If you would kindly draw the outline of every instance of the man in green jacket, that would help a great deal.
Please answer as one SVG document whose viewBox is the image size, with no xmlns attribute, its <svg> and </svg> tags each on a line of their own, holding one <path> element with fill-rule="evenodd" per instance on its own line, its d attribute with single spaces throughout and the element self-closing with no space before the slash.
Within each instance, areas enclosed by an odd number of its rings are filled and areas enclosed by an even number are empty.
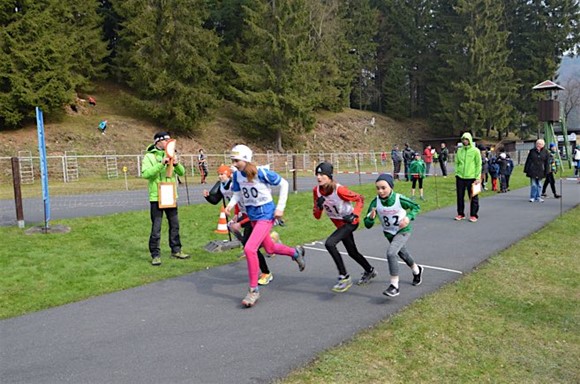
<svg viewBox="0 0 580 384">
<path fill-rule="evenodd" d="M 149 242 L 149 249 L 152 259 L 152 265 L 157 266 L 161 264 L 160 253 L 160 242 L 163 213 L 165 212 L 169 226 L 169 245 L 171 249 L 171 256 L 180 259 L 185 259 L 191 256 L 182 252 L 179 231 L 178 211 L 177 206 L 173 208 L 159 208 L 159 204 L 158 187 L 160 182 L 176 183 L 176 175 L 181 176 L 185 175 L 185 169 L 183 165 L 178 163 L 176 158 L 171 159 L 166 155 L 165 148 L 171 136 L 166 132 L 159 132 L 154 135 L 154 143 L 148 146 L 143 160 L 142 169 L 142 177 L 148 180 L 148 187 L 150 206 L 150 216 L 152 224 Z M 174 171 L 170 178 L 166 176 L 166 171 L 170 161 L 173 161 Z"/>
<path fill-rule="evenodd" d="M 480 151 L 476 148 L 471 134 L 467 132 L 462 135 L 461 140 L 463 145 L 457 151 L 455 159 L 456 184 L 457 200 L 457 215 L 454 220 L 461 220 L 465 219 L 465 207 L 464 198 L 466 190 L 470 201 L 470 215 L 469 222 L 476 222 L 478 219 L 479 203 L 478 194 L 472 196 L 472 191 L 473 185 L 478 185 L 480 181 L 482 162 Z"/>
</svg>

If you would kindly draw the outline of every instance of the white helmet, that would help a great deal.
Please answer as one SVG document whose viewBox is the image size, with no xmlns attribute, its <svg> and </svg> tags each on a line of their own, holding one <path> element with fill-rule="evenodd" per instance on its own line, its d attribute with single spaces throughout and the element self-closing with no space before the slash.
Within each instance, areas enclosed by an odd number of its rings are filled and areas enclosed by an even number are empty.
<svg viewBox="0 0 580 384">
<path fill-rule="evenodd" d="M 252 160 L 252 156 L 253 154 L 251 149 L 245 145 L 237 145 L 232 148 L 232 149 L 230 157 L 232 159 L 241 160 L 247 162 L 251 162 Z"/>
</svg>

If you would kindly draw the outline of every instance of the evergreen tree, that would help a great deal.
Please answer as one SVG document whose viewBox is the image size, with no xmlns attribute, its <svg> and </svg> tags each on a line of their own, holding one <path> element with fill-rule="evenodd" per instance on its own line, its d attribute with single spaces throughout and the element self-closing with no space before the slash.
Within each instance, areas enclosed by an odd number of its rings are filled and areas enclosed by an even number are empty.
<svg viewBox="0 0 580 384">
<path fill-rule="evenodd" d="M 386 112 L 395 117 L 426 116 L 426 103 L 427 65 L 431 58 L 429 52 L 430 41 L 429 30 L 432 24 L 430 0 L 415 0 L 411 1 L 399 0 L 382 0 L 377 2 L 381 14 L 381 23 L 378 40 L 379 44 L 378 54 L 379 60 L 379 71 L 383 96 L 383 104 Z"/>
<path fill-rule="evenodd" d="M 203 0 L 128 0 L 124 2 L 114 3 L 114 9 L 121 19 L 115 62 L 116 71 L 120 79 L 136 91 L 136 96 L 130 99 L 145 115 L 157 120 L 174 132 L 192 134 L 199 126 L 200 121 L 209 115 L 209 108 L 215 105 L 217 92 L 216 85 L 217 78 L 214 72 L 217 54 L 218 38 L 214 32 L 202 27 L 209 16 Z"/>
<path fill-rule="evenodd" d="M 91 80 L 101 75 L 103 70 L 102 60 L 107 54 L 106 47 L 99 32 L 100 18 L 97 14 L 98 2 L 82 6 L 71 0 L 64 1 L 50 0 L 25 0 L 15 1 L 4 1 L 0 7 L 0 23 L 2 30 L 0 37 L 0 126 L 18 126 L 27 118 L 34 117 L 34 107 L 39 105 L 48 116 L 57 116 L 63 113 L 63 106 L 73 101 L 76 91 L 88 86 Z"/>
<path fill-rule="evenodd" d="M 354 60 L 354 65 L 347 65 L 347 67 L 351 67 L 354 75 L 352 85 L 352 89 L 350 97 L 350 104 L 352 108 L 365 109 L 373 105 L 380 104 L 379 97 L 379 91 L 376 86 L 377 68 L 377 46 L 376 39 L 379 23 L 379 11 L 372 5 L 370 0 L 360 0 L 358 1 L 349 1 L 345 3 L 346 33 L 346 38 L 350 46 L 349 52 Z"/>
<path fill-rule="evenodd" d="M 293 133 L 312 128 L 315 121 L 312 113 L 317 104 L 317 98 L 320 86 L 319 78 L 320 66 L 314 59 L 313 47 L 310 41 L 310 32 L 309 15 L 305 0 L 256 0 L 244 8 L 244 19 L 246 24 L 240 45 L 244 54 L 240 61 L 231 65 L 237 77 L 230 88 L 230 92 L 241 107 L 246 128 L 251 133 L 275 139 L 277 150 L 283 151 L 283 139 L 291 140 Z"/>
<path fill-rule="evenodd" d="M 513 72 L 507 65 L 508 52 L 506 44 L 508 32 L 504 30 L 502 23 L 503 9 L 501 3 L 494 0 L 459 0 L 457 8 L 458 14 L 470 22 L 465 29 L 463 46 L 467 52 L 469 65 L 466 77 L 452 84 L 462 100 L 458 113 L 464 125 L 480 136 L 485 131 L 489 135 L 492 128 L 502 131 L 510 124 L 512 115 L 512 102 L 514 98 L 516 85 L 513 79 Z"/>
<path fill-rule="evenodd" d="M 519 122 L 520 135 L 524 137 L 537 126 L 537 100 L 544 97 L 541 93 L 533 92 L 531 87 L 547 79 L 553 79 L 563 53 L 578 46 L 580 39 L 580 2 L 576 0 L 527 1 L 517 0 L 505 0 L 505 14 L 506 24 L 510 30 L 508 45 L 511 52 L 509 59 L 509 65 L 513 69 L 515 78 L 519 80 L 518 92 L 519 96 L 514 102 L 517 113 L 516 118 Z"/>
</svg>

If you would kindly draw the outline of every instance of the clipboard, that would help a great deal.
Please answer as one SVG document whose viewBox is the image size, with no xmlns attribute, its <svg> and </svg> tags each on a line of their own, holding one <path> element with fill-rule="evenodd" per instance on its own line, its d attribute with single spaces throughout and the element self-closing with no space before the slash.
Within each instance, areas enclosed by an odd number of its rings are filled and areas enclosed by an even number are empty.
<svg viewBox="0 0 580 384">
<path fill-rule="evenodd" d="M 177 200 L 176 196 L 177 196 L 176 186 L 174 182 L 160 182 L 158 185 L 158 206 L 160 209 L 169 208 L 175 208 L 177 205 Z"/>
<path fill-rule="evenodd" d="M 481 193 L 481 183 L 476 183 L 478 184 L 473 183 L 471 187 L 471 197 L 475 196 Z"/>
</svg>

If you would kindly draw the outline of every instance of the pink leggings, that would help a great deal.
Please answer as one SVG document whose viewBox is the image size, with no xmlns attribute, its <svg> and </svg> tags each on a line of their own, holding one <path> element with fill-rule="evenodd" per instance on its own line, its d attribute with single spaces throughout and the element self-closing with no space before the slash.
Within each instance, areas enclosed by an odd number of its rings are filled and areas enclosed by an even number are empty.
<svg viewBox="0 0 580 384">
<path fill-rule="evenodd" d="M 259 268 L 259 262 L 257 254 L 258 249 L 263 246 L 267 253 L 272 254 L 284 255 L 293 257 L 295 253 L 295 249 L 280 243 L 274 243 L 270 236 L 270 232 L 273 225 L 273 220 L 259 220 L 252 222 L 253 230 L 249 238 L 244 247 L 247 263 L 249 279 L 249 284 L 250 288 L 255 288 L 258 286 Z"/>
</svg>

